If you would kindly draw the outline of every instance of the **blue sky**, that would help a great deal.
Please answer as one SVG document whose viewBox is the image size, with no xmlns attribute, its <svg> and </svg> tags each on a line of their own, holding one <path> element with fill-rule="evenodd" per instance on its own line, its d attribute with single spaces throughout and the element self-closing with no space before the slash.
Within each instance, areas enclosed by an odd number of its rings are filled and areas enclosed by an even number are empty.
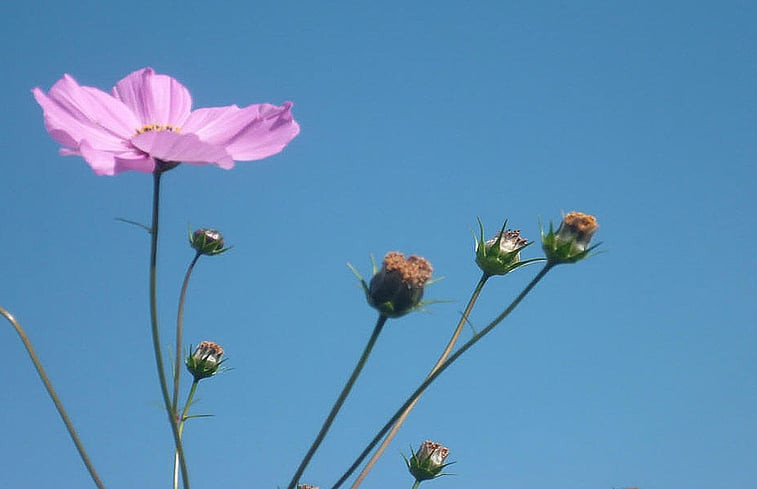
<svg viewBox="0 0 757 489">
<path fill-rule="evenodd" d="M 129 72 L 147 65 L 177 78 L 191 90 L 195 107 L 292 100 L 302 132 L 282 154 L 259 162 L 239 163 L 233 171 L 183 165 L 164 176 L 159 288 L 163 343 L 169 345 L 179 287 L 192 254 L 186 243 L 187 225 L 218 227 L 235 248 L 223 256 L 201 260 L 190 287 L 185 322 L 187 344 L 209 339 L 224 345 L 232 371 L 201 384 L 196 412 L 216 415 L 189 423 L 185 437 L 193 487 L 285 487 L 366 342 L 375 320 L 345 262 L 369 273 L 369 255 L 395 250 L 426 256 L 443 280 L 429 289 L 426 298 L 454 300 L 389 323 L 355 389 L 302 481 L 328 488 L 435 362 L 478 278 L 471 233 L 479 215 L 491 236 L 506 218 L 529 239 L 538 239 L 538 224 L 575 209 L 597 215 L 605 254 L 552 272 L 504 324 L 467 354 L 432 386 L 362 488 L 411 487 L 400 453 L 430 437 L 449 446 L 456 476 L 423 483 L 440 489 L 466 487 L 569 488 L 752 488 L 757 484 L 757 306 L 755 206 L 757 95 L 757 8 L 752 2 L 434 2 L 193 2 L 79 2 L 11 2 L 0 7 L 5 127 L 0 136 L 6 163 L 0 166 L 3 237 L 1 301 L 25 325 L 108 488 L 169 486 L 172 442 L 160 406 L 150 340 L 147 294 L 148 236 L 114 218 L 149 221 L 151 177 L 137 172 L 97 178 L 81 158 L 59 156 L 29 90 L 49 87 L 67 72 L 83 84 L 108 89 Z M 93 487 L 17 337 L 5 328 L 4 387 L 0 392 L 0 458 L 7 487 Z M 475 329 L 483 328 L 536 273 L 535 267 L 489 281 L 470 320 Z"/>
</svg>

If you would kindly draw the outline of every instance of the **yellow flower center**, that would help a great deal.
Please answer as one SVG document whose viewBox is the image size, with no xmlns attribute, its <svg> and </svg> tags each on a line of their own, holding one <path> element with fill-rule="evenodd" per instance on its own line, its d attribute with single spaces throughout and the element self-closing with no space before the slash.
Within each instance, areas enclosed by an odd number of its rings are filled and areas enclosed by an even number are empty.
<svg viewBox="0 0 757 489">
<path fill-rule="evenodd" d="M 154 131 L 154 132 L 167 131 L 178 133 L 180 132 L 180 128 L 175 126 L 170 125 L 156 124 L 147 124 L 137 129 L 136 132 L 138 134 L 142 134 Z"/>
</svg>

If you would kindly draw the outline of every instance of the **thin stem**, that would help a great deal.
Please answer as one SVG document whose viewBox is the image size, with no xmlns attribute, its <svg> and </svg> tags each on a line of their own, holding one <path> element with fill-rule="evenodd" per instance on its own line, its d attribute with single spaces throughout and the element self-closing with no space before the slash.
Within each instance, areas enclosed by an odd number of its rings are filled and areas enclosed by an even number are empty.
<svg viewBox="0 0 757 489">
<path fill-rule="evenodd" d="M 433 374 L 444 362 L 447 358 L 456 344 L 464 326 L 477 299 L 483 287 L 490 276 L 485 272 L 477 284 L 458 324 L 457 325 L 445 349 L 430 372 L 429 376 Z M 396 421 L 382 443 L 365 466 L 351 487 L 351 489 L 357 489 L 378 460 L 382 455 L 420 398 L 420 394 L 402 413 Z"/>
<path fill-rule="evenodd" d="M 14 328 L 22 341 L 36 370 L 63 421 L 76 448 L 90 475 L 96 486 L 100 489 L 105 489 L 104 485 L 100 479 L 78 435 L 72 422 L 62 404 L 33 347 L 24 330 L 14 317 L 4 308 L 0 307 L 0 315 L 4 316 L 11 324 Z"/>
<path fill-rule="evenodd" d="M 417 489 L 419 486 L 421 481 L 417 479 L 416 480 L 413 485 L 411 489 Z"/>
<path fill-rule="evenodd" d="M 179 436 L 182 436 L 184 426 L 187 419 L 188 411 L 193 399 L 199 380 L 194 380 L 190 389 L 182 414 L 180 418 L 179 431 Z M 173 488 L 178 489 L 179 467 L 179 456 L 178 451 L 175 455 L 174 466 L 174 475 Z"/>
<path fill-rule="evenodd" d="M 154 173 L 154 183 L 152 217 L 151 234 L 151 247 L 149 281 L 150 311 L 152 338 L 158 376 L 165 407 L 173 435 L 176 451 L 179 455 L 184 489 L 189 489 L 189 481 L 187 468 L 177 422 L 177 413 L 173 410 L 170 395 L 168 390 L 161 350 L 158 323 L 156 283 L 157 279 L 157 253 L 159 222 L 159 203 L 161 170 L 157 167 Z"/>
<path fill-rule="evenodd" d="M 180 375 L 182 364 L 182 343 L 183 321 L 184 306 L 189 280 L 194 267 L 201 255 L 201 253 L 197 251 L 186 272 L 184 280 L 181 288 L 178 308 L 176 328 L 176 353 L 174 369 L 173 384 L 172 412 L 178 413 L 178 399 L 180 383 Z"/>
<path fill-rule="evenodd" d="M 464 344 L 454 353 L 410 395 L 406 401 L 389 420 L 331 489 L 337 489 L 346 481 L 370 452 L 389 430 L 409 405 L 440 375 L 466 351 L 487 334 L 512 312 L 515 308 L 555 264 L 547 262 L 544 267 L 520 293 L 505 310 L 483 329 Z"/>
<path fill-rule="evenodd" d="M 338 412 L 346 399 L 373 348 L 378 337 L 382 329 L 388 318 L 382 314 L 378 319 L 371 336 L 362 354 L 351 375 L 331 410 L 316 438 L 300 464 L 289 484 L 288 489 L 294 489 L 308 464 L 319 446 L 325 437 Z"/>
</svg>

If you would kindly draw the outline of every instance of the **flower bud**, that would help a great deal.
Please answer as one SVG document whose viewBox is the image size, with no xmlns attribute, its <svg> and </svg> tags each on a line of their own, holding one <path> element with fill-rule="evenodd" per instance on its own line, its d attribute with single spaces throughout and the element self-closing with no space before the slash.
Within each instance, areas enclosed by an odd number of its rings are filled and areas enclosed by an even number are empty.
<svg viewBox="0 0 757 489">
<path fill-rule="evenodd" d="M 519 230 L 513 230 L 505 229 L 506 222 L 501 231 L 490 240 L 484 242 L 484 233 L 483 226 L 479 219 L 480 233 L 480 240 L 476 238 L 476 262 L 483 272 L 488 275 L 505 275 L 522 264 L 520 260 L 520 251 L 529 244 L 527 240 L 522 237 Z"/>
<path fill-rule="evenodd" d="M 211 255 L 216 255 L 226 251 L 230 248 L 224 248 L 224 238 L 218 230 L 201 228 L 193 232 L 189 238 L 190 245 L 200 254 Z"/>
<path fill-rule="evenodd" d="M 421 481 L 428 480 L 445 475 L 442 471 L 446 466 L 451 465 L 451 463 L 444 463 L 449 453 L 449 449 L 438 443 L 427 440 L 422 443 L 417 452 L 413 453 L 409 461 L 405 456 L 405 461 L 410 472 L 417 481 Z"/>
<path fill-rule="evenodd" d="M 381 268 L 372 278 L 366 293 L 369 304 L 387 317 L 394 318 L 402 316 L 418 307 L 424 292 L 424 286 L 431 277 L 433 270 L 431 265 L 426 259 L 413 255 L 406 259 L 402 253 L 396 252 L 389 252 L 385 257 Z"/>
<path fill-rule="evenodd" d="M 222 362 L 221 358 L 224 352 L 223 348 L 219 345 L 213 342 L 207 341 L 203 341 L 197 347 L 194 352 L 189 355 L 185 362 L 188 370 L 194 377 L 195 381 L 211 377 L 217 373 Z"/>
<path fill-rule="evenodd" d="M 542 246 L 549 262 L 554 264 L 565 263 L 573 263 L 586 257 L 597 245 L 589 247 L 589 242 L 599 226 L 595 217 L 590 215 L 577 212 L 572 212 L 565 215 L 556 233 L 551 223 L 548 234 L 542 231 Z"/>
</svg>

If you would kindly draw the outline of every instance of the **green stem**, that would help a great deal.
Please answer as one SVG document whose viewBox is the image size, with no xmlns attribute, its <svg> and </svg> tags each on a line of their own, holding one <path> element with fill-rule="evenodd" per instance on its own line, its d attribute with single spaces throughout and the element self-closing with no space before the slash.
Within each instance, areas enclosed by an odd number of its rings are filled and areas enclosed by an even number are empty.
<svg viewBox="0 0 757 489">
<path fill-rule="evenodd" d="M 416 480 L 413 485 L 411 489 L 417 489 L 419 486 L 421 481 L 417 479 Z"/>
<path fill-rule="evenodd" d="M 183 321 L 184 306 L 189 280 L 194 267 L 201 255 L 201 253 L 197 251 L 186 272 L 180 293 L 177 317 L 176 338 L 176 353 L 174 369 L 173 384 L 172 412 L 178 413 L 178 399 L 180 383 L 180 375 L 182 364 L 182 343 Z"/>
<path fill-rule="evenodd" d="M 74 426 L 61 402 L 34 349 L 24 330 L 14 317 L 4 308 L 0 307 L 0 315 L 4 316 L 13 326 L 24 345 L 37 372 L 56 408 L 63 421 L 76 448 L 90 475 L 96 486 L 100 489 L 105 489 L 104 485 L 100 479 L 96 471 L 79 438 Z"/>
<path fill-rule="evenodd" d="M 338 489 L 355 470 L 359 465 L 399 418 L 406 408 L 415 401 L 431 383 L 464 353 L 487 334 L 512 312 L 515 308 L 556 263 L 548 263 L 544 267 L 503 312 L 483 329 L 464 344 L 453 354 L 432 374 L 417 388 L 377 434 L 349 468 L 335 484 L 331 489 Z"/>
<path fill-rule="evenodd" d="M 338 412 L 343 404 L 361 371 L 368 357 L 371 352 L 382 329 L 388 318 L 382 314 L 380 314 L 371 336 L 365 347 L 363 352 L 351 375 L 331 410 L 316 438 L 299 466 L 289 484 L 288 489 L 294 489 L 308 464 L 319 446 L 325 437 Z"/>
<path fill-rule="evenodd" d="M 154 173 L 154 183 L 152 217 L 151 234 L 151 247 L 149 281 L 150 310 L 152 338 L 158 376 L 165 407 L 173 435 L 176 451 L 179 455 L 184 489 L 189 489 L 189 481 L 187 468 L 177 422 L 177 414 L 173 409 L 165 375 L 164 367 L 161 350 L 158 323 L 156 283 L 157 279 L 157 257 L 159 222 L 159 203 L 161 170 L 157 164 Z"/>
<path fill-rule="evenodd" d="M 429 376 L 433 374 L 444 362 L 449 355 L 456 344 L 464 326 L 467 321 L 471 311 L 483 287 L 490 276 L 485 272 L 477 284 L 458 324 L 457 325 L 445 349 L 430 372 Z M 357 489 L 378 460 L 382 455 L 412 410 L 420 399 L 420 394 L 402 413 L 393 425 L 390 432 L 387 434 L 382 443 L 360 473 L 351 487 L 351 489 Z M 418 480 L 416 484 L 420 484 Z"/>
<path fill-rule="evenodd" d="M 193 399 L 199 380 L 194 380 L 190 389 L 187 400 L 180 418 L 179 431 L 179 436 L 182 436 L 184 426 L 187 419 L 188 411 Z M 174 466 L 174 477 L 173 488 L 178 489 L 179 467 L 179 456 L 178 451 L 175 455 Z"/>
</svg>

